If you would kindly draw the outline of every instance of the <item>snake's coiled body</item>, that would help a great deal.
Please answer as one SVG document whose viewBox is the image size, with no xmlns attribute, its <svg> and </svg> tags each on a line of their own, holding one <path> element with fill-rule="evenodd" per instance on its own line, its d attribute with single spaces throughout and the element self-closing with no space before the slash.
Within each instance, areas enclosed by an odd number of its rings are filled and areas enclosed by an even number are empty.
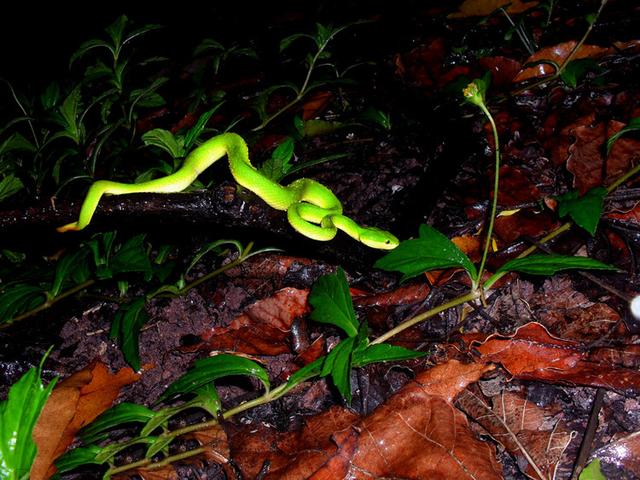
<svg viewBox="0 0 640 480">
<path fill-rule="evenodd" d="M 374 227 L 363 227 L 342 213 L 342 204 L 329 188 L 311 179 L 301 178 L 286 186 L 274 182 L 257 171 L 250 162 L 247 144 L 238 134 L 226 133 L 217 136 L 205 142 L 188 155 L 182 167 L 174 173 L 165 177 L 137 184 L 127 184 L 104 180 L 96 181 L 90 188 L 82 205 L 78 221 L 58 228 L 60 232 L 83 229 L 89 224 L 102 196 L 106 194 L 119 195 L 132 193 L 177 192 L 184 190 L 206 169 L 217 160 L 227 155 L 231 172 L 237 183 L 254 193 L 275 209 L 287 212 L 288 221 L 296 231 L 314 240 L 325 241 L 333 239 L 339 229 L 369 247 L 383 249 L 394 249 L 400 241 L 390 233 Z"/>
</svg>

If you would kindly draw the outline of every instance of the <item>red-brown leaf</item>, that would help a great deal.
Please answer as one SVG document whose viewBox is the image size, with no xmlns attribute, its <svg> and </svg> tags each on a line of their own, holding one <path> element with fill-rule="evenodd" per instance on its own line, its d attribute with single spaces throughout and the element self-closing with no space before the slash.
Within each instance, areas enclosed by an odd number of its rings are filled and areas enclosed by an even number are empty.
<svg viewBox="0 0 640 480">
<path fill-rule="evenodd" d="M 544 381 L 556 383 L 565 383 L 574 385 L 597 386 L 621 391 L 629 389 L 640 390 L 640 372 L 631 369 L 616 367 L 600 362 L 590 361 L 587 354 L 579 343 L 554 337 L 539 323 L 528 323 L 509 336 L 495 334 L 488 337 L 473 349 L 480 354 L 480 361 L 500 363 L 510 374 L 519 379 Z M 468 340 L 475 340 L 473 336 Z"/>
<path fill-rule="evenodd" d="M 78 431 L 111 406 L 118 395 L 122 387 L 138 380 L 139 376 L 129 367 L 120 369 L 116 374 L 111 374 L 103 363 L 96 363 L 74 374 L 57 385 L 49 398 L 35 427 L 33 436 L 38 448 L 38 452 L 31 473 L 31 480 L 48 479 L 55 471 L 53 461 L 64 452 L 71 443 Z"/>
</svg>

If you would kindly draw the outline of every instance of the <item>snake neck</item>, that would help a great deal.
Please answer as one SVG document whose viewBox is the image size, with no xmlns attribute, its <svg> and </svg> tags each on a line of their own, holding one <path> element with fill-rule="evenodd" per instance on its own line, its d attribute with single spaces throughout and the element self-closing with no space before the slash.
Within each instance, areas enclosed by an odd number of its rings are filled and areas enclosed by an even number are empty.
<svg viewBox="0 0 640 480">
<path fill-rule="evenodd" d="M 185 161 L 184 168 L 199 173 L 226 154 L 228 158 L 229 167 L 233 177 L 238 184 L 254 193 L 266 202 L 271 207 L 278 210 L 285 210 L 296 201 L 295 193 L 262 175 L 250 162 L 247 144 L 239 135 L 232 133 L 226 133 L 208 140 L 190 154 Z"/>
</svg>

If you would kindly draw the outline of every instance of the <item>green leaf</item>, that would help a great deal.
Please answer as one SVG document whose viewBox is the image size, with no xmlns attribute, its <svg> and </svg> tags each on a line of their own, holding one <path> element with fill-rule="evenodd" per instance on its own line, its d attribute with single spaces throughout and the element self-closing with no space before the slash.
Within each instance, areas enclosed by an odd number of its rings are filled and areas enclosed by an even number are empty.
<svg viewBox="0 0 640 480">
<path fill-rule="evenodd" d="M 114 275 L 126 272 L 136 272 L 151 273 L 151 265 L 144 243 L 145 234 L 140 234 L 131 238 L 124 243 L 110 260 L 109 265 Z"/>
<path fill-rule="evenodd" d="M 130 423 L 145 423 L 155 416 L 156 412 L 144 406 L 132 403 L 124 402 L 111 408 L 100 415 L 90 424 L 84 428 L 80 433 L 82 440 L 85 444 L 94 443 L 107 439 L 109 435 L 107 431 L 115 427 Z"/>
<path fill-rule="evenodd" d="M 259 170 L 266 177 L 277 183 L 288 173 L 291 167 L 291 160 L 293 156 L 295 143 L 292 137 L 286 137 L 284 141 L 272 152 L 271 158 L 265 161 L 262 165 Z"/>
<path fill-rule="evenodd" d="M 9 174 L 0 181 L 0 202 L 1 202 L 19 192 L 24 186 L 21 180 L 13 174 Z"/>
<path fill-rule="evenodd" d="M 261 381 L 267 391 L 269 390 L 270 384 L 267 371 L 255 362 L 246 358 L 228 354 L 220 354 L 213 357 L 197 360 L 192 369 L 171 385 L 169 387 L 159 399 L 164 400 L 180 394 L 190 393 L 217 379 L 229 376 L 244 375 L 255 377 Z"/>
<path fill-rule="evenodd" d="M 206 255 L 212 251 L 215 255 L 220 255 L 224 251 L 223 246 L 234 246 L 238 256 L 241 256 L 244 249 L 242 245 L 239 241 L 235 240 L 220 239 L 205 245 L 195 254 L 184 274 L 187 275 L 196 264 Z"/>
<path fill-rule="evenodd" d="M 596 458 L 596 459 L 589 463 L 582 471 L 579 476 L 579 480 L 607 480 L 601 470 L 601 464 L 600 459 Z"/>
<path fill-rule="evenodd" d="M 46 300 L 46 295 L 41 287 L 22 283 L 18 283 L 4 287 L 0 299 L 0 324 L 11 320 L 16 316 L 40 305 Z"/>
<path fill-rule="evenodd" d="M 182 144 L 181 140 L 176 138 L 169 130 L 158 128 L 149 131 L 142 135 L 142 140 L 146 146 L 152 145 L 161 148 L 170 154 L 173 159 L 182 158 L 185 153 L 184 145 Z"/>
<path fill-rule="evenodd" d="M 560 75 L 563 82 L 572 88 L 576 88 L 579 81 L 582 80 L 589 71 L 595 71 L 602 70 L 599 66 L 593 59 L 585 58 L 581 59 L 573 60 L 565 66 Z"/>
<path fill-rule="evenodd" d="M 58 109 L 57 113 L 53 118 L 64 130 L 52 135 L 52 139 L 64 137 L 69 138 L 79 145 L 84 137 L 84 130 L 79 120 L 79 113 L 81 97 L 80 87 L 75 87 L 65 99 L 63 103 Z"/>
<path fill-rule="evenodd" d="M 160 437 L 156 437 L 154 442 L 150 445 L 145 453 L 145 458 L 149 459 L 158 453 L 162 451 L 167 451 L 168 445 L 176 439 L 170 435 L 165 437 L 161 436 Z"/>
<path fill-rule="evenodd" d="M 425 352 L 420 352 L 393 345 L 384 343 L 367 346 L 367 348 L 362 351 L 354 351 L 353 366 L 360 367 L 373 363 L 389 361 L 399 361 L 417 358 L 427 355 Z"/>
<path fill-rule="evenodd" d="M 108 34 L 112 40 L 113 44 L 116 48 L 121 46 L 125 28 L 128 21 L 127 15 L 122 15 L 107 27 L 106 26 L 105 30 Z"/>
<path fill-rule="evenodd" d="M 320 277 L 312 287 L 308 302 L 313 308 L 311 315 L 312 319 L 319 322 L 332 324 L 340 328 L 350 337 L 356 336 L 358 332 L 358 323 L 355 314 L 347 280 L 344 271 L 339 267 L 335 274 L 331 274 Z"/>
<path fill-rule="evenodd" d="M 183 143 L 183 147 L 184 151 L 189 151 L 193 145 L 203 132 L 206 125 L 209 121 L 213 114 L 222 106 L 223 102 L 221 101 L 215 106 L 201 115 L 193 127 L 188 131 L 184 137 Z"/>
<path fill-rule="evenodd" d="M 602 187 L 597 187 L 587 191 L 581 198 L 578 191 L 571 191 L 557 197 L 559 204 L 558 215 L 562 218 L 569 215 L 574 221 L 578 225 L 594 236 L 603 210 L 604 199 L 607 194 L 607 190 Z"/>
<path fill-rule="evenodd" d="M 287 384 L 286 391 L 290 390 L 296 386 L 310 379 L 320 375 L 326 357 L 321 357 L 306 365 L 298 370 L 289 377 Z"/>
<path fill-rule="evenodd" d="M 139 334 L 142 327 L 149 319 L 145 309 L 145 297 L 135 299 L 131 303 L 120 307 L 114 318 L 110 333 L 110 338 L 117 338 L 121 349 L 126 361 L 135 371 L 139 371 L 141 367 L 139 352 Z"/>
<path fill-rule="evenodd" d="M 518 258 L 508 261 L 495 272 L 497 273 L 513 271 L 536 275 L 542 275 L 549 276 L 554 274 L 559 271 L 571 269 L 598 270 L 615 271 L 617 268 L 588 257 L 556 255 L 544 255 L 538 254 L 522 258 Z"/>
<path fill-rule="evenodd" d="M 352 399 L 351 390 L 350 378 L 352 363 L 352 354 L 355 344 L 355 337 L 351 337 L 342 341 L 332 349 L 326 358 L 320 374 L 323 377 L 330 375 L 334 384 L 344 399 L 350 404 Z"/>
<path fill-rule="evenodd" d="M 38 368 L 34 367 L 30 369 L 10 388 L 7 400 L 0 402 L 0 479 L 18 479 L 27 478 L 36 454 L 37 447 L 32 438 L 33 429 L 45 403 L 58 379 L 53 379 L 45 389 L 40 378 L 42 367 L 42 363 Z"/>
<path fill-rule="evenodd" d="M 112 55 L 116 53 L 115 52 L 112 46 L 106 42 L 102 40 L 98 39 L 92 39 L 85 42 L 71 55 L 69 63 L 69 67 L 71 67 L 75 61 L 82 57 L 88 52 L 93 49 L 98 48 L 104 48 L 110 51 Z"/>
<path fill-rule="evenodd" d="M 369 107 L 362 113 L 361 118 L 372 122 L 377 124 L 386 130 L 391 130 L 391 123 L 390 114 L 382 111 L 373 107 Z"/>
<path fill-rule="evenodd" d="M 301 38 L 307 38 L 311 39 L 315 41 L 314 37 L 308 34 L 298 33 L 299 34 L 294 34 L 284 38 L 280 42 L 279 47 L 279 51 L 282 52 L 291 46 L 293 42 Z"/>
<path fill-rule="evenodd" d="M 40 102 L 44 110 L 49 110 L 53 108 L 58 104 L 60 97 L 60 88 L 58 82 L 51 82 L 46 88 L 44 92 L 40 96 Z"/>
<path fill-rule="evenodd" d="M 68 255 L 66 255 L 59 260 L 56 265 L 56 271 L 52 285 L 48 293 L 50 298 L 55 298 L 61 293 L 64 286 L 68 284 L 67 281 L 71 279 L 78 272 L 87 272 L 89 249 L 81 249 Z"/>
<path fill-rule="evenodd" d="M 622 136 L 630 132 L 640 130 L 640 117 L 636 117 L 630 120 L 629 124 L 624 127 L 619 131 L 610 137 L 607 142 L 607 154 L 609 154 L 615 142 Z"/>
<path fill-rule="evenodd" d="M 219 42 L 211 38 L 207 38 L 202 40 L 200 44 L 195 48 L 193 55 L 197 56 L 204 52 L 208 50 L 219 51 L 224 51 L 225 47 Z"/>
<path fill-rule="evenodd" d="M 431 226 L 422 224 L 419 230 L 419 238 L 404 241 L 395 249 L 377 261 L 373 266 L 388 271 L 397 271 L 404 273 L 401 282 L 430 270 L 460 267 L 466 270 L 473 281 L 477 275 L 476 268 L 467 256 L 450 240 Z"/>
<path fill-rule="evenodd" d="M 90 446 L 76 448 L 67 452 L 55 461 L 55 465 L 59 473 L 64 473 L 84 465 L 95 464 L 103 464 L 102 455 L 104 449 L 96 445 L 88 445 Z"/>
<path fill-rule="evenodd" d="M 213 384 L 207 384 L 195 391 L 196 396 L 192 402 L 194 406 L 197 405 L 204 409 L 214 417 L 217 417 L 221 410 L 221 402 L 218 393 Z"/>
<path fill-rule="evenodd" d="M 0 145 L 0 155 L 3 155 L 13 151 L 19 151 L 34 152 L 36 151 L 36 147 L 20 133 L 15 132 L 4 141 Z"/>
</svg>

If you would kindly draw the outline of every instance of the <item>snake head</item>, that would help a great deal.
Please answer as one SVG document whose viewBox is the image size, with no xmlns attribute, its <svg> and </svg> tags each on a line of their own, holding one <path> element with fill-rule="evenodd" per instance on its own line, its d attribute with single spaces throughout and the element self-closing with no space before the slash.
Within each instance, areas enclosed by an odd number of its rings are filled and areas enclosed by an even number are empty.
<svg viewBox="0 0 640 480">
<path fill-rule="evenodd" d="M 372 248 L 378 249 L 389 250 L 395 249 L 400 243 L 399 239 L 389 232 L 375 227 L 367 227 L 362 229 L 359 239 L 362 243 Z"/>
</svg>

